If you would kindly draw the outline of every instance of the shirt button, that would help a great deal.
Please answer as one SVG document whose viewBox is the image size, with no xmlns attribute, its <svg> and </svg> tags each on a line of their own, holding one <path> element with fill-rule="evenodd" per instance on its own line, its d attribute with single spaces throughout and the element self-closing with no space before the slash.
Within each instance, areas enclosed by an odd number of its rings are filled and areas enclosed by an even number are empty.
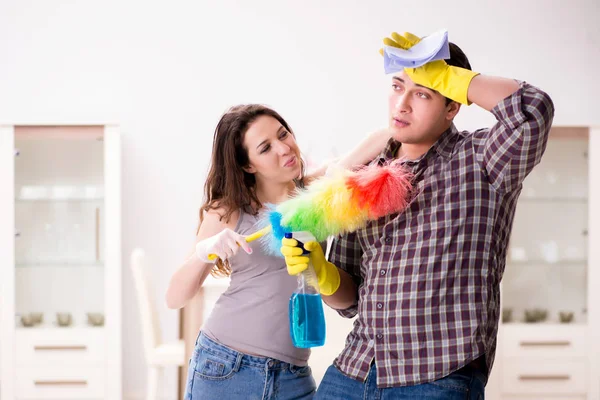
<svg viewBox="0 0 600 400">
<path fill-rule="evenodd" d="M 381 334 L 377 334 L 376 337 L 377 339 L 381 340 L 383 337 L 383 335 Z"/>
<path fill-rule="evenodd" d="M 390 237 L 386 237 L 385 240 L 385 242 L 389 244 L 390 243 L 392 242 L 392 238 Z"/>
<path fill-rule="evenodd" d="M 386 270 L 381 270 L 380 272 L 380 276 L 381 274 L 382 276 L 386 274 Z"/>
<path fill-rule="evenodd" d="M 383 304 L 381 303 L 377 303 L 377 308 L 379 309 L 383 308 Z"/>
</svg>

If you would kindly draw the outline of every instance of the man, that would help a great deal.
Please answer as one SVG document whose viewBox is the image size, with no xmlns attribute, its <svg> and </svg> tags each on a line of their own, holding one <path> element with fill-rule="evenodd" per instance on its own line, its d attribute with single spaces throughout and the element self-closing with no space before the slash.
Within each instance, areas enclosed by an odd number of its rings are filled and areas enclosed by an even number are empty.
<svg viewBox="0 0 600 400">
<path fill-rule="evenodd" d="M 494 360 L 500 307 L 500 282 L 505 266 L 507 246 L 518 196 L 524 179 L 539 162 L 545 149 L 554 111 L 553 103 L 547 94 L 524 82 L 472 73 L 467 57 L 457 46 L 450 44 L 450 60 L 433 61 L 418 68 L 401 69 L 392 76 L 389 100 L 389 119 L 393 137 L 375 162 L 382 163 L 401 157 L 414 174 L 414 194 L 406 211 L 370 223 L 365 229 L 334 239 L 328 263 L 319 245 L 313 242 L 306 244 L 320 281 L 324 301 L 345 317 L 358 316 L 344 349 L 328 370 L 317 393 L 317 399 L 411 398 L 426 399 L 483 398 L 485 385 Z M 452 123 L 462 104 L 475 104 L 493 113 L 498 122 L 492 127 L 471 132 L 459 132 Z M 295 274 L 306 268 L 309 258 L 301 256 L 294 239 L 286 239 L 282 248 L 290 274 Z M 384 39 L 386 45 L 407 49 L 421 40 L 409 33 Z"/>
</svg>

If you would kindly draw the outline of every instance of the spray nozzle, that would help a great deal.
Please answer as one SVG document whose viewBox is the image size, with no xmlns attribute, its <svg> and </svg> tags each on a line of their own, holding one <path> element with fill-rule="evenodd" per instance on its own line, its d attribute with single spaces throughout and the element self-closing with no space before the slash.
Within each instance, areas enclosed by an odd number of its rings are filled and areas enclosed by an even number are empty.
<svg viewBox="0 0 600 400">
<path fill-rule="evenodd" d="M 305 243 L 301 241 L 296 238 L 294 238 L 292 232 L 286 232 L 284 235 L 285 238 L 289 239 L 293 238 L 298 242 L 298 246 L 296 247 L 300 247 L 303 251 L 302 255 L 305 255 L 310 253 L 309 251 L 305 249 L 304 244 Z"/>
</svg>

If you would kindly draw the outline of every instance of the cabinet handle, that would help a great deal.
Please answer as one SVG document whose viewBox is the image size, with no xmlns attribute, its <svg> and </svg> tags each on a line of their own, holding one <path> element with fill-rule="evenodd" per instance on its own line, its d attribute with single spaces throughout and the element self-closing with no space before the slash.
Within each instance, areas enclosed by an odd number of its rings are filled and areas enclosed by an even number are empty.
<svg viewBox="0 0 600 400">
<path fill-rule="evenodd" d="M 37 351 L 44 351 L 51 350 L 49 351 L 58 350 L 87 350 L 87 346 L 81 345 L 74 345 L 72 346 L 34 346 L 34 350 Z"/>
<path fill-rule="evenodd" d="M 570 346 L 572 342 L 568 341 L 522 341 L 521 343 L 520 341 L 520 346 L 525 347 L 533 347 L 548 346 L 559 347 Z"/>
<path fill-rule="evenodd" d="M 34 381 L 34 385 L 39 386 L 67 386 L 65 385 L 72 386 L 87 386 L 87 381 L 85 380 L 65 380 L 63 381 L 58 380 L 54 381 Z"/>
<path fill-rule="evenodd" d="M 539 380 L 548 381 L 560 381 L 569 380 L 571 379 L 570 375 L 519 375 L 519 380 L 526 381 L 535 381 Z"/>
<path fill-rule="evenodd" d="M 95 243 L 96 261 L 98 262 L 100 259 L 99 238 L 100 234 L 100 209 L 97 207 L 95 211 Z"/>
</svg>

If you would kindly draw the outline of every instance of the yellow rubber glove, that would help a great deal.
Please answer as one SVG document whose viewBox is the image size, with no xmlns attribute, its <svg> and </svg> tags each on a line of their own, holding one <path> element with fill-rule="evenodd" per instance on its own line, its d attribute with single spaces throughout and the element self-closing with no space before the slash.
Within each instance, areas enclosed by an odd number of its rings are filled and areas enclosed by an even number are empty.
<svg viewBox="0 0 600 400">
<path fill-rule="evenodd" d="M 444 60 L 436 60 L 417 68 L 405 68 L 404 70 L 414 83 L 419 84 L 428 88 L 435 90 L 444 96 L 454 101 L 467 105 L 472 104 L 467 99 L 468 89 L 471 81 L 478 73 L 458 67 L 448 65 Z M 406 50 L 418 43 L 421 40 L 416 36 L 407 32 L 402 35 L 393 32 L 390 38 L 384 38 L 383 41 L 386 45 L 404 49 Z"/>
<path fill-rule="evenodd" d="M 391 38 L 387 37 L 382 40 L 385 45 L 407 50 L 416 44 L 420 42 L 420 38 L 412 34 L 413 33 L 406 32 L 402 35 L 392 31 Z M 383 49 L 378 50 L 383 57 Z"/>
<path fill-rule="evenodd" d="M 289 275 L 297 275 L 305 270 L 308 266 L 309 261 L 312 262 L 316 273 L 321 294 L 329 296 L 335 293 L 340 285 L 340 275 L 336 266 L 325 259 L 321 245 L 315 241 L 311 241 L 304 244 L 304 248 L 310 252 L 309 256 L 302 255 L 303 251 L 302 248 L 298 247 L 298 242 L 294 239 L 283 238 L 282 243 L 281 252 L 285 257 L 287 267 Z"/>
</svg>

